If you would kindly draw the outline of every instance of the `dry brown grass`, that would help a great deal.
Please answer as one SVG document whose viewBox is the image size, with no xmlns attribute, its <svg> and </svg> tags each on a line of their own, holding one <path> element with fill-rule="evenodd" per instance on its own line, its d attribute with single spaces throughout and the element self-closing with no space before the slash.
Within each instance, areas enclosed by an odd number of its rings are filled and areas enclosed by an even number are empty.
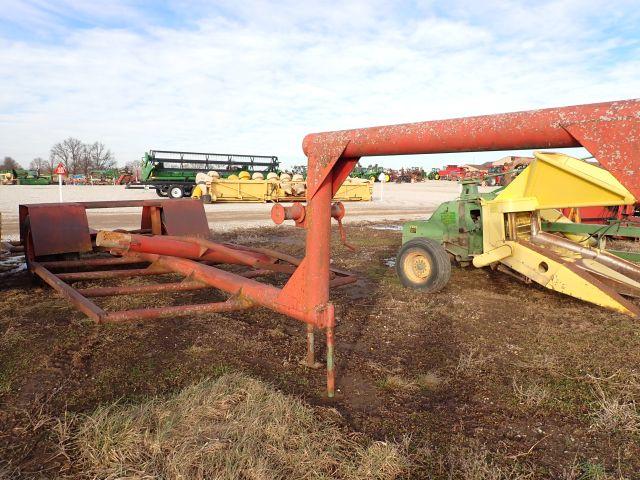
<svg viewBox="0 0 640 480">
<path fill-rule="evenodd" d="M 408 392 L 417 390 L 419 387 L 417 383 L 413 380 L 400 375 L 394 374 L 392 375 L 388 375 L 381 379 L 377 381 L 377 386 L 382 389 L 388 391 L 404 391 Z"/>
<path fill-rule="evenodd" d="M 636 403 L 635 399 L 628 396 L 618 394 L 614 395 L 606 393 L 604 389 L 597 383 L 594 387 L 594 392 L 597 398 L 594 408 L 591 414 L 591 428 L 608 433 L 622 433 L 635 435 L 640 433 L 640 412 Z"/>
<path fill-rule="evenodd" d="M 534 473 L 526 467 L 518 464 L 507 466 L 500 465 L 493 460 L 490 454 L 485 447 L 474 442 L 471 442 L 460 445 L 451 447 L 448 452 L 447 457 L 447 470 L 448 478 L 452 480 L 530 480 L 534 478 Z"/>
<path fill-rule="evenodd" d="M 570 467 L 564 470 L 560 480 L 631 480 L 630 478 L 625 476 L 620 472 L 614 473 L 607 472 L 607 470 L 599 463 L 594 463 L 587 461 L 575 461 Z"/>
<path fill-rule="evenodd" d="M 442 375 L 435 371 L 431 371 L 426 373 L 418 375 L 416 378 L 415 383 L 422 389 L 428 391 L 435 391 L 445 386 L 450 381 L 447 377 Z"/>
<path fill-rule="evenodd" d="M 298 400 L 275 391 L 263 383 L 240 374 L 227 374 L 216 380 L 207 380 L 189 387 L 172 397 L 151 399 L 141 404 L 127 406 L 118 404 L 100 408 L 90 415 L 61 423 L 58 431 L 65 453 L 71 461 L 73 471 L 87 478 L 240 479 L 366 479 L 396 479 L 408 470 L 409 463 L 402 447 L 391 443 L 370 441 L 362 436 L 345 432 L 336 421 L 335 413 L 326 409 L 319 412 Z"/>
<path fill-rule="evenodd" d="M 454 375 L 459 376 L 469 376 L 477 374 L 487 362 L 491 359 L 491 355 L 486 355 L 480 352 L 478 348 L 474 347 L 470 347 L 467 351 L 460 354 L 458 361 L 454 368 Z"/>
<path fill-rule="evenodd" d="M 514 379 L 512 384 L 514 393 L 520 404 L 521 404 L 528 408 L 532 408 L 539 407 L 546 403 L 551 397 L 550 391 L 546 388 L 536 383 L 532 383 L 524 385 L 518 382 Z"/>
</svg>

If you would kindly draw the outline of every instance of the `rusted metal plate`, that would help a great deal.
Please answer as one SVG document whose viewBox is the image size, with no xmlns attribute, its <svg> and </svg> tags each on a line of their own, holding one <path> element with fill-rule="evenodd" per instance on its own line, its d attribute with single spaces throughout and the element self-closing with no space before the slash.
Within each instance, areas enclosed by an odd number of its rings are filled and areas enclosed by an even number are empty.
<svg viewBox="0 0 640 480">
<path fill-rule="evenodd" d="M 565 127 L 589 152 L 633 194 L 636 200 L 640 200 L 640 112 L 637 117 L 625 118 L 610 118 L 573 124 Z"/>
<path fill-rule="evenodd" d="M 142 214 L 141 225 L 141 229 L 152 229 L 154 225 L 153 218 L 154 207 L 161 208 L 161 220 L 164 234 L 175 236 L 187 236 L 204 238 L 208 238 L 211 236 L 208 223 L 202 202 L 196 199 L 185 199 L 179 200 L 173 199 L 144 205 Z"/>
<path fill-rule="evenodd" d="M 68 204 L 54 204 L 32 205 L 26 206 L 26 216 L 23 228 L 31 232 L 31 244 L 35 256 L 92 251 L 92 246 L 85 207 L 79 204 Z"/>
<path fill-rule="evenodd" d="M 162 207 L 162 221 L 167 235 L 182 236 L 194 236 L 204 238 L 210 237 L 210 231 L 203 204 L 200 200 L 194 199 L 195 200 L 175 201 L 169 201 L 164 203 Z"/>
</svg>

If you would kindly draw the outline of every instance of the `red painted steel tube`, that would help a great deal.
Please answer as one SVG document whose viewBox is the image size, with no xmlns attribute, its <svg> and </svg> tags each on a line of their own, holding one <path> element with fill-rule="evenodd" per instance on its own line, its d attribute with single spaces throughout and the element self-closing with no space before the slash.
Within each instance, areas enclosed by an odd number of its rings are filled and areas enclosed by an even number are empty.
<svg viewBox="0 0 640 480">
<path fill-rule="evenodd" d="M 39 263 L 46 268 L 66 268 L 89 267 L 103 266 L 124 265 L 144 263 L 148 263 L 132 255 L 127 257 L 94 258 L 90 258 L 77 260 L 48 261 L 40 262 Z"/>
<path fill-rule="evenodd" d="M 76 308 L 95 321 L 99 323 L 106 313 L 102 309 L 83 296 L 75 289 L 68 285 L 54 274 L 37 262 L 33 261 L 30 264 L 30 270 L 41 278 L 62 296 L 72 303 Z"/>
<path fill-rule="evenodd" d="M 77 289 L 78 293 L 84 296 L 91 297 L 102 297 L 120 295 L 128 295 L 161 293 L 166 292 L 189 291 L 212 288 L 209 285 L 192 281 L 185 281 L 183 282 L 176 282 L 156 284 L 146 285 L 126 286 L 116 287 L 100 287 L 81 289 Z"/>
<path fill-rule="evenodd" d="M 274 223 L 278 225 L 283 223 L 286 220 L 295 220 L 297 224 L 304 220 L 305 212 L 305 207 L 298 202 L 294 202 L 291 206 L 285 206 L 277 202 L 272 208 L 271 213 L 271 217 Z"/>
<path fill-rule="evenodd" d="M 306 261 L 307 266 L 306 285 L 307 305 L 317 307 L 324 305 L 329 301 L 330 253 L 330 242 L 327 234 L 330 230 L 331 222 L 331 211 L 330 207 L 332 195 L 331 188 L 331 175 L 329 175 L 319 188 L 307 208 L 306 218 L 308 231 L 306 242 Z"/>
<path fill-rule="evenodd" d="M 310 134 L 303 139 L 303 150 L 308 157 L 313 147 L 327 142 L 350 141 L 342 154 L 343 159 L 367 156 L 488 151 L 577 147 L 582 145 L 562 127 L 574 123 L 600 119 L 607 120 L 618 117 L 634 117 L 640 120 L 640 99 L 611 102 L 499 114 L 366 128 Z"/>
<path fill-rule="evenodd" d="M 121 249 L 130 252 L 150 253 L 200 260 L 206 260 L 219 263 L 240 264 L 251 266 L 259 262 L 270 263 L 271 259 L 264 255 L 236 250 L 203 240 L 207 245 L 197 243 L 192 239 L 177 239 L 172 237 L 159 235 L 147 236 L 107 231 L 100 231 L 96 238 L 96 245 L 100 247 Z"/>
<path fill-rule="evenodd" d="M 330 398 L 334 396 L 334 360 L 333 337 L 333 326 L 335 322 L 333 306 L 329 304 L 330 254 L 330 243 L 332 184 L 332 177 L 330 173 L 324 180 L 308 204 L 306 211 L 306 226 L 308 230 L 306 241 L 306 286 L 305 290 L 306 298 L 306 307 L 308 311 L 319 315 L 321 311 L 326 317 L 326 323 L 327 349 L 326 353 L 327 377 L 327 396 Z M 308 337 L 314 335 L 313 331 L 307 331 Z M 314 343 L 313 337 L 309 342 Z"/>
<path fill-rule="evenodd" d="M 281 291 L 279 288 L 266 284 L 211 266 L 204 265 L 191 260 L 175 257 L 150 254 L 139 254 L 151 262 L 155 262 L 158 266 L 169 269 L 198 281 L 202 282 L 229 293 L 246 299 L 251 302 L 271 309 L 306 323 L 314 322 L 314 317 L 303 310 L 277 301 L 277 298 Z"/>
<path fill-rule="evenodd" d="M 219 302 L 204 304 L 192 305 L 184 305 L 163 307 L 128 310 L 110 313 L 106 314 L 102 319 L 106 322 L 118 323 L 130 321 L 148 320 L 194 314 L 228 312 L 249 308 L 250 304 L 237 299 L 230 299 L 224 302 Z"/>
<path fill-rule="evenodd" d="M 232 244 L 222 244 L 214 242 L 210 240 L 197 237 L 183 236 L 171 236 L 165 235 L 163 238 L 186 242 L 198 245 L 218 254 L 223 254 L 236 261 L 232 263 L 244 264 L 250 266 L 265 266 L 273 264 L 277 258 L 268 255 L 253 251 L 236 247 Z"/>
<path fill-rule="evenodd" d="M 90 280 L 144 276 L 150 276 L 171 274 L 175 273 L 171 269 L 155 267 L 149 267 L 141 269 L 113 270 L 93 271 L 80 272 L 60 273 L 56 274 L 59 279 L 66 281 L 75 281 Z"/>
</svg>

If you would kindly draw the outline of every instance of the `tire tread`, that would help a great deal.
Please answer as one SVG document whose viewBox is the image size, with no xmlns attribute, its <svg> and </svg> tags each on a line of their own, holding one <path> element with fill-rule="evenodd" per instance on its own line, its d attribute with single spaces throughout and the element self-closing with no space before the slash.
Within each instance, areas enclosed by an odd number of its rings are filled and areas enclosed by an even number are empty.
<svg viewBox="0 0 640 480">
<path fill-rule="evenodd" d="M 424 237 L 415 238 L 403 244 L 398 253 L 396 260 L 396 271 L 403 285 L 421 290 L 428 293 L 433 293 L 443 289 L 447 284 L 451 275 L 451 263 L 449 255 L 443 246 L 438 242 L 432 239 Z M 436 271 L 432 281 L 428 282 L 423 287 L 418 287 L 407 282 L 402 271 L 401 261 L 403 253 L 410 248 L 420 247 L 429 255 L 433 262 L 432 268 Z"/>
</svg>

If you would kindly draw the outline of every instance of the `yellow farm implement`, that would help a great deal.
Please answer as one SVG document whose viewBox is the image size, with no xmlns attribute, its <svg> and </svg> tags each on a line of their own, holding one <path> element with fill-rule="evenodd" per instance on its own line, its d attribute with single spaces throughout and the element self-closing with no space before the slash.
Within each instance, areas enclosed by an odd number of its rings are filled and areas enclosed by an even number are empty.
<svg viewBox="0 0 640 480">
<path fill-rule="evenodd" d="M 205 203 L 230 202 L 256 202 L 260 203 L 271 202 L 277 203 L 282 202 L 306 201 L 306 182 L 300 175 L 289 176 L 284 174 L 279 177 L 269 174 L 267 179 L 263 179 L 261 175 L 256 175 L 252 178 L 242 173 L 238 176 L 233 175 L 228 178 L 220 178 L 215 175 L 201 176 L 196 180 L 197 184 L 191 197 L 202 198 Z M 335 201 L 372 201 L 373 182 L 362 179 L 348 179 L 343 183 L 334 196 Z"/>
</svg>

